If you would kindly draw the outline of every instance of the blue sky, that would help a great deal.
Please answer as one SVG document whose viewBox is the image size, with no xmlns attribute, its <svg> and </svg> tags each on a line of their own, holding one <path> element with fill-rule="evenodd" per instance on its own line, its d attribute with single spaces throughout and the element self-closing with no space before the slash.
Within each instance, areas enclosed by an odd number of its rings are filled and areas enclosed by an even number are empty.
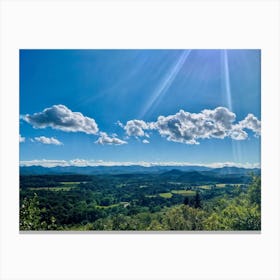
<svg viewBox="0 0 280 280">
<path fill-rule="evenodd" d="M 261 55 L 260 50 L 20 50 L 20 143 L 20 162 L 38 163 L 42 160 L 68 162 L 78 159 L 83 163 L 92 162 L 152 162 L 156 163 L 179 162 L 207 164 L 231 162 L 241 164 L 260 164 L 260 85 L 261 81 L 260 64 Z"/>
</svg>

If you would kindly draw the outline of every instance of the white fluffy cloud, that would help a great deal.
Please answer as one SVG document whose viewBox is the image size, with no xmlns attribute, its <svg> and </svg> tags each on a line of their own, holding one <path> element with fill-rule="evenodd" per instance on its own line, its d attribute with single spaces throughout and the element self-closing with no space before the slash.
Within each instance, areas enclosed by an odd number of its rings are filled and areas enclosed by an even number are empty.
<svg viewBox="0 0 280 280">
<path fill-rule="evenodd" d="M 146 139 L 145 138 L 142 142 L 145 144 L 149 144 L 150 142 Z"/>
<path fill-rule="evenodd" d="M 230 137 L 235 140 L 243 140 L 247 138 L 249 134 L 243 129 L 249 129 L 253 131 L 258 135 L 260 135 L 260 129 L 261 123 L 254 115 L 250 114 L 243 120 L 238 123 L 235 123 L 236 119 L 236 115 L 224 107 L 218 107 L 212 110 L 206 109 L 198 113 L 192 113 L 181 110 L 174 115 L 164 116 L 159 116 L 156 122 L 147 123 L 142 120 L 129 120 L 124 127 L 127 135 L 130 136 L 142 137 L 147 135 L 146 130 L 157 130 L 162 137 L 166 137 L 168 141 L 190 144 L 199 144 L 199 139 L 216 138 L 224 139 L 226 137 Z"/>
<path fill-rule="evenodd" d="M 20 134 L 19 137 L 19 142 L 21 143 L 25 142 L 25 137 L 22 137 Z"/>
<path fill-rule="evenodd" d="M 220 138 L 222 139 L 229 135 L 236 117 L 234 113 L 230 112 L 227 108 L 222 107 L 218 107 L 213 110 L 204 110 L 200 113 L 191 113 L 181 110 L 177 113 L 166 117 L 160 116 L 156 122 L 156 126 L 161 136 L 167 137 L 167 140 L 177 142 L 189 144 L 198 144 L 198 139 L 211 138 Z"/>
<path fill-rule="evenodd" d="M 47 138 L 49 137 L 41 136 L 39 137 L 35 137 L 34 140 L 43 144 L 52 145 L 62 145 L 64 144 L 57 139 L 53 137 Z"/>
<path fill-rule="evenodd" d="M 151 129 L 151 123 L 146 123 L 145 121 L 141 120 L 131 120 L 127 122 L 125 126 L 122 127 L 125 129 L 127 135 L 130 136 L 140 137 L 145 136 L 145 134 L 144 130 Z"/>
<path fill-rule="evenodd" d="M 235 140 L 243 140 L 247 139 L 248 135 L 246 131 L 243 130 L 243 127 L 238 124 L 237 125 L 233 125 L 231 130 L 230 133 L 229 132 L 231 138 Z"/>
<path fill-rule="evenodd" d="M 255 131 L 256 136 L 259 136 L 261 132 L 261 122 L 252 114 L 248 114 L 245 119 L 240 122 L 239 123 L 242 128 L 246 128 L 252 130 L 254 133 Z"/>
<path fill-rule="evenodd" d="M 110 137 L 104 132 L 100 132 L 100 136 L 96 142 L 94 143 L 101 144 L 105 145 L 103 144 L 116 145 L 120 145 L 127 144 L 127 142 L 120 139 L 116 137 Z"/>
<path fill-rule="evenodd" d="M 70 109 L 63 105 L 56 105 L 45 109 L 41 112 L 31 115 L 27 114 L 22 118 L 29 123 L 35 128 L 42 128 L 51 127 L 51 128 L 68 132 L 83 132 L 87 134 L 97 134 L 98 130 L 98 127 L 94 119 L 85 116 L 79 112 L 72 112 Z"/>
<path fill-rule="evenodd" d="M 221 162 L 217 162 L 205 164 L 204 163 L 182 162 L 176 162 L 172 161 L 168 162 L 148 162 L 144 161 L 132 162 L 119 162 L 111 161 L 95 160 L 75 159 L 67 161 L 63 160 L 49 160 L 43 159 L 41 160 L 20 161 L 20 166 L 42 166 L 46 167 L 65 166 L 127 166 L 138 165 L 147 167 L 156 166 L 175 166 L 173 167 L 180 166 L 204 166 L 212 168 L 231 167 L 257 168 L 261 168 L 259 163 L 251 163 Z"/>
</svg>

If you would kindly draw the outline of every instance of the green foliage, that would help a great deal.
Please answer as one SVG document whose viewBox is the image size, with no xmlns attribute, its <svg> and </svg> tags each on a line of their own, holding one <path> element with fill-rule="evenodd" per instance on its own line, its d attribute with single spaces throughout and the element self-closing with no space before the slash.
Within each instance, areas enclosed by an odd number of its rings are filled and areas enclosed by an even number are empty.
<svg viewBox="0 0 280 280">
<path fill-rule="evenodd" d="M 199 191 L 194 192 L 195 194 L 195 196 L 186 196 L 183 201 L 184 205 L 188 205 L 195 208 L 202 208 L 202 199 Z"/>
<path fill-rule="evenodd" d="M 194 207 L 197 208 L 201 208 L 202 207 L 201 198 L 199 191 L 196 191 L 196 194 L 194 200 Z"/>
<path fill-rule="evenodd" d="M 36 177 L 32 175 L 29 181 L 28 175 L 24 177 L 24 187 L 20 189 L 20 230 L 80 230 L 121 231 L 125 230 L 152 231 L 186 230 L 190 231 L 197 230 L 261 230 L 261 178 L 254 175 L 249 186 L 245 184 L 215 184 L 203 185 L 199 181 L 193 186 L 187 183 L 164 180 L 160 181 L 156 176 L 150 174 L 140 175 L 127 174 L 121 175 L 87 177 L 86 179 L 91 181 L 78 181 L 84 177 L 72 175 L 38 176 L 42 188 L 35 185 Z M 36 194 L 33 193 L 36 187 Z"/>
<path fill-rule="evenodd" d="M 186 205 L 181 205 L 172 208 L 167 211 L 166 212 L 164 216 L 162 221 L 163 225 L 163 229 L 168 230 L 202 230 L 202 221 L 205 214 L 204 211 L 199 210 L 188 206 Z"/>
<path fill-rule="evenodd" d="M 29 199 L 25 197 L 22 204 L 20 208 L 20 230 L 36 230 L 40 229 L 41 224 L 40 223 L 40 213 L 38 195 L 35 193 L 33 198 Z"/>
<path fill-rule="evenodd" d="M 261 177 L 257 176 L 253 176 L 253 180 L 251 184 L 248 189 L 248 193 L 249 201 L 253 204 L 255 204 L 260 207 L 261 203 Z"/>
<path fill-rule="evenodd" d="M 253 206 L 237 205 L 235 202 L 231 203 L 218 214 L 216 213 L 211 214 L 203 223 L 204 230 L 261 230 L 261 217 L 259 212 L 256 206 L 252 207 Z"/>
<path fill-rule="evenodd" d="M 33 198 L 28 198 L 26 197 L 24 198 L 20 208 L 20 230 L 56 230 L 57 228 L 56 224 L 56 220 L 53 216 L 51 217 L 49 222 L 46 221 L 42 219 L 41 214 L 47 211 L 45 210 L 47 209 L 40 210 L 39 205 L 39 201 L 38 196 L 35 192 Z"/>
<path fill-rule="evenodd" d="M 220 203 L 217 208 L 218 211 L 211 214 L 203 223 L 205 230 L 261 230 L 261 181 L 260 177 L 253 177 L 252 182 L 248 188 L 248 192 L 245 194 L 240 193 L 239 195 L 233 199 L 227 201 L 224 199 L 220 200 Z"/>
</svg>

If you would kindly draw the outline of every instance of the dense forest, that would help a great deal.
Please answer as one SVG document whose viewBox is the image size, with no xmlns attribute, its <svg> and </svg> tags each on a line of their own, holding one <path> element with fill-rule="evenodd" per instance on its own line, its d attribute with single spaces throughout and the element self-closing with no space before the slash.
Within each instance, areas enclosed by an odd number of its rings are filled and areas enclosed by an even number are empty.
<svg viewBox="0 0 280 280">
<path fill-rule="evenodd" d="M 171 170 L 161 173 L 144 173 L 84 175 L 74 174 L 34 175 L 20 175 L 20 230 L 84 230 L 109 231 L 113 230 L 150 231 L 192 230 L 201 231 L 224 230 L 228 231 L 241 230 L 261 230 L 261 182 L 260 175 L 252 174 L 226 174 L 211 172 L 206 172 Z"/>
</svg>

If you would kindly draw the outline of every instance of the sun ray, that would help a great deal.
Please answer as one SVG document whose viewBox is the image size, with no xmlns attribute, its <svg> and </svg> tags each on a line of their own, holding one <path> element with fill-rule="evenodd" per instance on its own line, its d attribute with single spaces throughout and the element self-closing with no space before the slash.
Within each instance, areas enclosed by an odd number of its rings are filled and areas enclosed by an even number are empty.
<svg viewBox="0 0 280 280">
<path fill-rule="evenodd" d="M 230 111 L 233 111 L 232 100 L 231 86 L 230 79 L 229 63 L 228 58 L 228 52 L 227 50 L 223 50 L 222 53 L 223 68 L 224 78 L 225 94 L 227 106 Z M 240 162 L 244 159 L 243 158 L 239 141 L 230 140 L 232 141 L 231 145 L 232 153 L 234 161 L 239 162 Z"/>
<path fill-rule="evenodd" d="M 223 50 L 223 63 L 224 73 L 225 89 L 227 105 L 230 111 L 231 110 L 232 112 L 232 102 L 231 89 L 230 78 L 229 69 L 228 54 L 227 50 Z"/>
<path fill-rule="evenodd" d="M 191 50 L 184 50 L 174 65 L 164 77 L 160 82 L 158 86 L 155 90 L 151 95 L 150 99 L 146 102 L 145 106 L 141 113 L 139 117 L 142 118 L 150 111 L 155 107 L 160 98 L 162 98 L 172 84 L 178 74 L 182 68 L 184 64 L 191 52 Z"/>
</svg>

